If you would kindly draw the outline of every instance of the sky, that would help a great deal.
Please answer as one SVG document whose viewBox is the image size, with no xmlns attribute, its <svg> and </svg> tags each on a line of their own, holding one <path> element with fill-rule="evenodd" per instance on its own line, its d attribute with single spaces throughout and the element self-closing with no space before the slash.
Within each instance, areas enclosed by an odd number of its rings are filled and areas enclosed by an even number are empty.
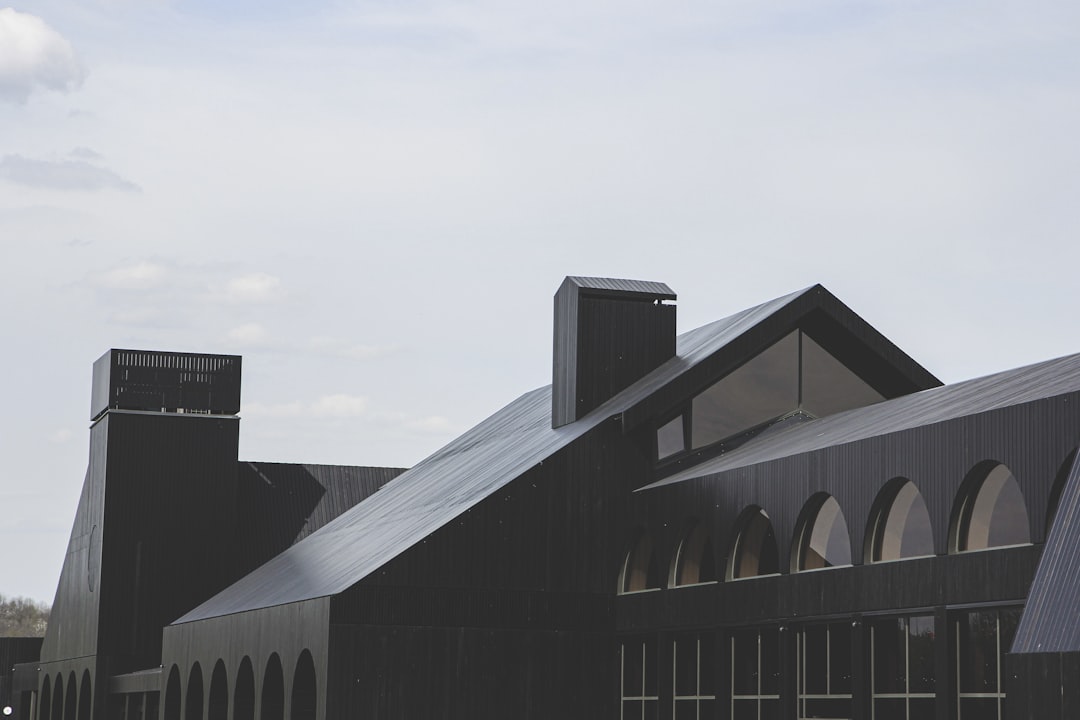
<svg viewBox="0 0 1080 720">
<path fill-rule="evenodd" d="M 244 358 L 240 457 L 247 460 L 409 467 L 522 393 L 551 381 L 552 295 L 566 274 L 666 281 L 677 293 L 681 331 L 819 281 L 944 381 L 952 382 L 1080 351 L 1075 309 L 1080 306 L 1080 5 L 1073 2 L 677 0 L 507 2 L 503 0 L 269 0 L 31 0 L 0 9 L 0 361 L 8 409 L 0 420 L 0 593 L 52 601 L 87 461 L 91 364 L 112 347 L 241 354 Z"/>
</svg>

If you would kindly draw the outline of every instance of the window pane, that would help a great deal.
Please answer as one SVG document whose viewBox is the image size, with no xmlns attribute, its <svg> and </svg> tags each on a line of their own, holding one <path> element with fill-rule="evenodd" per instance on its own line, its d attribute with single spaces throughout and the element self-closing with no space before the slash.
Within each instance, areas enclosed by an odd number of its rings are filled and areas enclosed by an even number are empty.
<svg viewBox="0 0 1080 720">
<path fill-rule="evenodd" d="M 674 682 L 675 696 L 691 696 L 697 694 L 697 641 L 695 637 L 680 638 L 674 642 Z"/>
<path fill-rule="evenodd" d="M 737 695 L 757 695 L 759 686 L 758 667 L 758 633 L 750 630 L 740 630 L 733 633 L 732 638 L 732 694 Z"/>
<path fill-rule="evenodd" d="M 959 704 L 961 720 L 998 720 L 998 698 L 960 698 Z"/>
<path fill-rule="evenodd" d="M 761 695 L 772 695 L 779 694 L 780 682 L 779 641 L 779 631 L 775 628 L 761 629 L 761 667 L 762 671 L 761 686 Z"/>
<path fill-rule="evenodd" d="M 735 578 L 751 577 L 779 572 L 779 560 L 775 537 L 771 523 L 764 511 L 759 509 L 746 522 L 736 544 L 733 574 Z"/>
<path fill-rule="evenodd" d="M 829 625 L 829 669 L 830 673 L 829 684 L 829 692 L 833 694 L 847 694 L 852 692 L 852 659 L 851 655 L 852 641 L 852 629 L 850 623 L 842 622 Z"/>
<path fill-rule="evenodd" d="M 715 696 L 716 674 L 714 640 L 712 636 L 706 635 L 699 640 L 699 695 Z"/>
<path fill-rule="evenodd" d="M 828 664 L 827 632 L 825 626 L 817 626 L 805 629 L 801 634 L 801 644 L 799 661 L 802 666 L 802 671 L 800 675 L 800 694 L 828 694 L 827 682 Z"/>
<path fill-rule="evenodd" d="M 696 449 L 732 436 L 796 409 L 798 405 L 798 331 L 794 331 L 726 376 L 694 398 L 692 402 L 692 446 Z"/>
<path fill-rule="evenodd" d="M 936 693 L 935 668 L 935 621 L 933 616 L 917 616 L 908 619 L 908 661 L 909 691 L 913 693 Z"/>
<path fill-rule="evenodd" d="M 622 668 L 623 678 L 622 691 L 624 697 L 638 697 L 642 695 L 643 689 L 643 644 L 639 641 L 630 641 L 622 644 Z"/>
<path fill-rule="evenodd" d="M 956 623 L 959 682 L 960 693 L 997 693 L 997 612 L 971 612 L 959 617 Z"/>
<path fill-rule="evenodd" d="M 732 704 L 732 716 L 733 720 L 758 720 L 758 704 L 756 700 L 734 700 Z"/>
<path fill-rule="evenodd" d="M 916 557 L 934 554 L 932 532 L 928 510 L 921 494 L 913 483 L 907 480 L 897 492 L 888 510 L 874 547 L 874 561 L 894 560 L 907 557 Z"/>
<path fill-rule="evenodd" d="M 685 450 L 685 441 L 683 423 L 683 417 L 681 414 L 657 430 L 658 459 L 662 459 Z"/>
<path fill-rule="evenodd" d="M 800 570 L 815 569 L 851 564 L 850 540 L 846 523 L 839 505 L 834 497 L 829 497 L 821 506 L 813 520 L 809 533 L 804 534 L 804 545 L 800 552 L 801 556 Z"/>
<path fill-rule="evenodd" d="M 1031 541 L 1025 502 L 1018 484 L 1007 467 L 999 464 L 992 469 L 978 488 L 976 497 L 966 505 L 962 520 L 959 550 L 974 550 L 1005 545 L 1023 544 Z"/>
<path fill-rule="evenodd" d="M 874 666 L 873 689 L 874 694 L 903 693 L 906 687 L 905 627 L 903 618 L 875 621 L 872 626 L 873 656 Z"/>
<path fill-rule="evenodd" d="M 802 399 L 801 407 L 816 416 L 821 417 L 853 408 L 866 406 L 882 401 L 884 397 L 804 333 L 802 337 L 803 376 Z"/>
<path fill-rule="evenodd" d="M 675 720 L 697 720 L 697 700 L 677 700 L 675 703 Z"/>
<path fill-rule="evenodd" d="M 873 700 L 873 714 L 874 720 L 908 720 L 906 704 L 906 699 L 902 698 L 881 698 Z M 920 717 L 932 718 L 933 716 L 931 707 L 931 714 L 924 716 L 914 715 L 913 718 L 922 718 Z"/>
</svg>

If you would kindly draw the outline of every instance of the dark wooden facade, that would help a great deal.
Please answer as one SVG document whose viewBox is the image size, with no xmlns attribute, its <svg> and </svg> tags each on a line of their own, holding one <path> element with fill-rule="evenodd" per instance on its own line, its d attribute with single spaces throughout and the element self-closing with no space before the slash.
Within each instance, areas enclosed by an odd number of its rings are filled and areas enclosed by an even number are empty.
<svg viewBox="0 0 1080 720">
<path fill-rule="evenodd" d="M 946 387 L 819 285 L 675 337 L 673 293 L 660 283 L 569 277 L 555 297 L 553 386 L 528 393 L 411 470 L 238 463 L 239 358 L 114 351 L 96 365 L 90 465 L 41 660 L 14 679 L 15 690 L 33 696 L 35 710 L 19 720 L 325 720 L 343 718 L 621 718 L 742 718 L 755 701 L 753 717 L 810 717 L 834 700 L 848 718 L 871 718 L 901 706 L 905 717 L 1066 718 L 1076 714 L 1080 645 L 1042 646 L 1040 637 L 1080 637 L 1072 566 L 1080 540 L 1080 356 Z M 657 431 L 714 384 L 798 330 L 885 400 L 818 418 L 799 410 L 727 440 L 659 457 Z M 956 541 L 970 489 L 998 464 L 1010 470 L 1026 514 L 1026 542 L 968 552 Z M 926 659 L 934 690 L 884 693 L 874 672 L 876 632 L 914 617 L 935 628 Z M 926 507 L 933 548 L 923 556 L 875 563 L 873 538 L 885 498 L 901 477 L 915 484 Z M 965 622 L 990 619 L 999 638 L 1018 618 L 1017 645 L 994 650 L 995 685 L 984 693 L 970 690 L 960 644 Z M 805 533 L 825 497 L 843 513 L 850 565 L 804 570 L 799 566 Z M 731 569 L 747 516 L 765 510 L 776 545 L 776 573 L 734 578 Z M 842 661 L 842 690 L 818 696 L 804 686 L 809 643 L 821 631 Z M 739 689 L 746 659 L 736 650 L 748 632 L 768 638 L 776 683 L 754 695 Z M 679 556 L 692 528 L 703 535 L 701 581 L 678 586 Z M 691 692 L 679 667 L 689 642 L 697 672 Z M 644 537 L 649 549 L 637 580 L 627 581 Z"/>
</svg>

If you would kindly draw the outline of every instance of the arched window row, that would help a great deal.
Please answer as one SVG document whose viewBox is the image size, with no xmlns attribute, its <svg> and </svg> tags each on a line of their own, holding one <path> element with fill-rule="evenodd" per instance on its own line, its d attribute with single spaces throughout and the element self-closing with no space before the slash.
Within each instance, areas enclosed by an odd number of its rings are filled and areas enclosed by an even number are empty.
<svg viewBox="0 0 1080 720">
<path fill-rule="evenodd" d="M 173 665 L 168 675 L 162 716 L 163 720 L 181 720 L 181 698 L 183 698 L 183 720 L 203 720 L 204 709 L 207 720 L 227 720 L 231 702 L 233 711 L 233 720 L 256 720 L 256 671 L 251 659 L 245 655 L 241 661 L 230 684 L 230 675 L 223 660 L 219 659 L 215 664 L 209 682 L 209 691 L 204 700 L 203 686 L 204 680 L 200 663 L 194 662 L 189 670 L 186 688 L 181 688 L 181 673 L 178 666 Z M 289 720 L 315 720 L 318 707 L 316 673 L 311 651 L 304 649 L 298 657 L 293 676 L 291 702 L 286 706 L 285 678 L 279 653 L 271 653 L 262 671 L 258 720 L 285 720 L 287 706 L 289 710 Z"/>
<path fill-rule="evenodd" d="M 743 510 L 736 521 L 724 555 L 718 556 L 707 524 L 691 520 L 668 557 L 666 580 L 650 532 L 639 527 L 619 571 L 618 590 L 620 594 L 714 582 L 722 575 L 726 581 L 781 573 L 778 541 L 766 509 L 752 504 Z M 1029 515 L 1021 488 L 1008 467 L 995 461 L 983 461 L 972 468 L 963 481 L 955 499 L 949 527 L 949 554 L 1031 543 Z M 926 502 L 915 482 L 899 476 L 884 484 L 872 506 L 866 528 L 862 562 L 877 563 L 935 555 L 934 530 Z M 803 505 L 790 546 L 790 573 L 851 565 L 854 561 L 849 526 L 839 502 L 827 493 L 816 493 Z M 1057 500 L 1076 454 L 1074 450 L 1062 465 L 1052 489 L 1046 522 L 1049 527 Z"/>
</svg>

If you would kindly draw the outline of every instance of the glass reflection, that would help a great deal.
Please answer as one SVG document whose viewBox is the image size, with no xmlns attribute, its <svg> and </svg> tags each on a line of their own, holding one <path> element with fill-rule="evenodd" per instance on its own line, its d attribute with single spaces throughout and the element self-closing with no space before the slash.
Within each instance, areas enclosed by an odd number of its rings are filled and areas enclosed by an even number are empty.
<svg viewBox="0 0 1080 720">
<path fill-rule="evenodd" d="M 829 496 L 821 505 L 814 517 L 807 521 L 807 526 L 801 533 L 801 547 L 799 548 L 797 570 L 818 569 L 851 564 L 850 538 L 845 519 L 838 503 L 833 496 Z"/>
<path fill-rule="evenodd" d="M 933 536 L 928 509 L 920 492 L 911 481 L 905 481 L 896 491 L 891 502 L 882 512 L 873 531 L 873 544 L 871 561 L 876 562 L 899 560 L 897 559 L 934 555 Z"/>
<path fill-rule="evenodd" d="M 716 581 L 715 564 L 711 543 L 707 532 L 701 523 L 696 523 L 680 544 L 673 559 L 669 583 L 671 587 Z"/>
<path fill-rule="evenodd" d="M 757 508 L 745 513 L 741 531 L 737 537 L 732 557 L 729 574 L 732 579 L 751 577 L 779 573 L 778 553 L 775 536 L 771 522 L 763 509 Z"/>
<path fill-rule="evenodd" d="M 697 449 L 732 436 L 773 419 L 798 407 L 798 331 L 790 334 L 720 380 L 692 400 L 692 448 Z"/>
<path fill-rule="evenodd" d="M 991 469 L 978 487 L 974 497 L 965 499 L 961 515 L 956 548 L 959 552 L 1030 543 L 1030 535 L 1026 506 L 1020 487 L 1006 465 L 998 464 Z"/>
</svg>

